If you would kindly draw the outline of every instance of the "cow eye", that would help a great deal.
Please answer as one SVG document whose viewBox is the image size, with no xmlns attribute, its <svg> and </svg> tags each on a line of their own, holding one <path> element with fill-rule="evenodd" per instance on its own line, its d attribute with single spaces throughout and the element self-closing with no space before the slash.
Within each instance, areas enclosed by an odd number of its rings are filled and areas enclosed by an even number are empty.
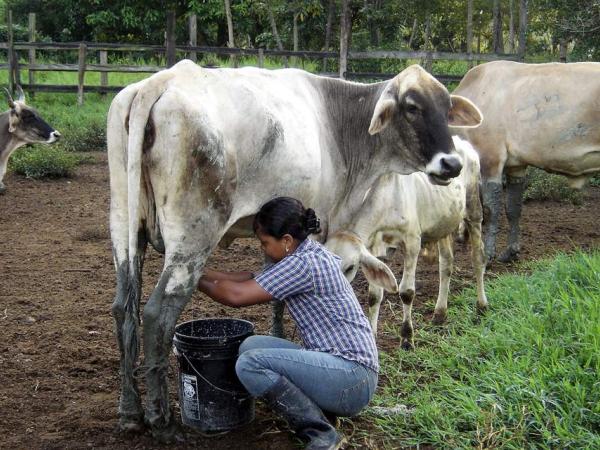
<svg viewBox="0 0 600 450">
<path fill-rule="evenodd" d="M 415 115 L 419 113 L 420 112 L 419 108 L 415 105 L 411 103 L 410 103 L 406 105 L 406 111 L 408 114 Z"/>
<path fill-rule="evenodd" d="M 27 111 L 25 111 L 21 113 L 21 119 L 28 122 L 33 120 L 35 116 L 31 112 Z"/>
<path fill-rule="evenodd" d="M 351 274 L 354 270 L 355 266 L 354 265 L 350 265 L 344 270 L 344 274 L 347 275 Z"/>
</svg>

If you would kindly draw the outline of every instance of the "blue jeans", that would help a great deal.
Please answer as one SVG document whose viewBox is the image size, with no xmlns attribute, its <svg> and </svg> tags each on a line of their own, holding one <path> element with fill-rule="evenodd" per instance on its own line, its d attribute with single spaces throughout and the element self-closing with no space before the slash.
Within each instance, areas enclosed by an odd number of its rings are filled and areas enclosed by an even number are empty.
<svg viewBox="0 0 600 450">
<path fill-rule="evenodd" d="M 260 397 L 283 376 L 297 386 L 323 410 L 342 416 L 355 416 L 367 405 L 374 395 L 378 377 L 376 372 L 356 362 L 322 352 L 305 350 L 300 346 L 287 340 L 269 336 L 254 335 L 246 339 L 240 346 L 236 368 L 237 376 L 252 396 Z"/>
</svg>

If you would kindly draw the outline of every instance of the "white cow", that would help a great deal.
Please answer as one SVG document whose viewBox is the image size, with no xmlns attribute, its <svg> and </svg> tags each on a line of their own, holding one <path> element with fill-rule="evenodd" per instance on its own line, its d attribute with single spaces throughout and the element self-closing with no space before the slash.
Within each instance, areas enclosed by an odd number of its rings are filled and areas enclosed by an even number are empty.
<svg viewBox="0 0 600 450">
<path fill-rule="evenodd" d="M 446 320 L 449 285 L 453 267 L 453 234 L 464 221 L 470 238 L 472 263 L 477 283 L 477 308 L 485 311 L 487 304 L 483 281 L 484 273 L 484 254 L 481 236 L 482 209 L 479 195 L 480 183 L 480 171 L 478 155 L 468 142 L 454 136 L 454 143 L 458 153 L 463 156 L 463 169 L 460 176 L 453 179 L 448 186 L 433 186 L 422 173 L 403 175 L 390 173 L 382 175 L 371 188 L 353 219 L 350 227 L 330 234 L 326 243 L 327 247 L 342 258 L 342 268 L 348 280 L 353 280 L 360 267 L 369 282 L 369 314 L 373 332 L 377 335 L 377 322 L 384 289 L 391 292 L 397 291 L 395 278 L 387 266 L 372 255 L 385 256 L 389 248 L 404 247 L 404 263 L 403 274 L 399 289 L 403 305 L 402 348 L 413 349 L 413 327 L 411 317 L 412 305 L 415 295 L 415 274 L 418 257 L 422 244 L 437 242 L 439 253 L 439 292 L 433 319 L 436 324 Z"/>
<path fill-rule="evenodd" d="M 418 66 L 411 66 L 390 81 L 367 85 L 315 76 L 300 70 L 224 69 L 202 69 L 190 61 L 183 61 L 171 68 L 126 88 L 115 97 L 109 110 L 107 135 L 111 191 L 110 224 L 118 286 L 113 307 L 121 356 L 120 426 L 132 430 L 148 423 L 157 439 L 170 440 L 173 434 L 173 418 L 169 407 L 167 387 L 168 356 L 177 319 L 195 289 L 207 259 L 220 240 L 252 235 L 251 220 L 262 204 L 277 196 L 291 196 L 314 208 L 322 219 L 323 237 L 329 227 L 346 221 L 376 177 L 389 170 L 405 173 L 424 170 L 433 181 L 445 185 L 462 170 L 461 159 L 455 152 L 448 125 L 477 126 L 482 118 L 473 103 L 450 95 L 443 85 Z M 146 376 L 147 404 L 143 412 L 134 374 L 139 354 L 138 331 L 142 263 L 147 242 L 165 254 L 163 271 L 143 311 L 144 370 Z"/>
</svg>

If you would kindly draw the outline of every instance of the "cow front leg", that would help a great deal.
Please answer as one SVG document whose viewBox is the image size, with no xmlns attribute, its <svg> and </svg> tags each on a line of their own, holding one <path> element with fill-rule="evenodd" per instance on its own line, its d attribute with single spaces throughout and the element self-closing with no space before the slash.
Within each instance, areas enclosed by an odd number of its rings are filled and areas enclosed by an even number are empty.
<svg viewBox="0 0 600 450">
<path fill-rule="evenodd" d="M 467 221 L 467 225 L 471 250 L 471 260 L 474 273 L 476 279 L 477 291 L 477 309 L 479 313 L 484 313 L 487 309 L 488 303 L 484 287 L 485 259 L 483 244 L 481 237 L 481 219 L 471 221 Z"/>
<path fill-rule="evenodd" d="M 484 244 L 485 254 L 488 262 L 492 260 L 495 256 L 496 238 L 499 227 L 499 220 L 502 198 L 502 183 L 489 180 L 483 181 L 482 190 L 482 200 L 484 212 L 485 233 Z"/>
<path fill-rule="evenodd" d="M 506 249 L 498 259 L 500 262 L 507 263 L 515 261 L 519 259 L 520 251 L 520 244 L 519 240 L 520 230 L 520 220 L 522 209 L 523 195 L 526 185 L 526 177 L 515 177 L 507 176 L 507 193 L 505 210 L 509 225 L 508 244 Z"/>
<path fill-rule="evenodd" d="M 416 267 L 421 245 L 420 237 L 414 237 L 406 240 L 405 243 L 404 268 L 401 282 L 399 288 L 399 293 L 403 307 L 403 319 L 401 331 L 401 336 L 402 340 L 401 347 L 405 350 L 410 350 L 414 349 L 413 336 L 412 311 L 412 306 L 415 295 L 415 285 Z"/>
<path fill-rule="evenodd" d="M 272 320 L 271 335 L 275 337 L 284 338 L 285 334 L 283 324 L 283 319 L 285 308 L 285 302 L 275 299 L 271 301 L 272 315 Z M 265 255 L 264 264 L 264 269 L 274 264 L 273 262 L 269 257 Z"/>
<path fill-rule="evenodd" d="M 275 337 L 284 338 L 283 318 L 285 307 L 285 303 L 282 301 L 276 299 L 271 301 L 272 311 L 272 324 L 271 335 Z"/>
<path fill-rule="evenodd" d="M 145 420 L 151 428 L 153 437 L 162 442 L 172 442 L 176 436 L 177 427 L 172 412 L 169 407 L 168 380 L 169 354 L 171 350 L 175 326 L 180 315 L 196 288 L 205 259 L 199 260 L 193 260 L 189 258 L 177 258 L 178 262 L 184 259 L 190 261 L 185 264 L 166 263 L 157 285 L 153 291 L 143 313 L 144 323 L 143 337 L 144 345 L 144 368 L 146 375 L 147 398 L 145 414 Z"/>
<path fill-rule="evenodd" d="M 432 320 L 434 324 L 439 325 L 444 323 L 447 318 L 447 305 L 450 281 L 453 269 L 453 263 L 454 259 L 453 255 L 452 236 L 450 235 L 438 241 L 439 263 L 439 289 L 438 296 Z"/>
<path fill-rule="evenodd" d="M 376 338 L 378 327 L 378 320 L 381 302 L 382 302 L 384 292 L 383 288 L 370 283 L 369 284 L 368 293 L 369 305 L 369 309 L 368 313 L 371 326 L 373 334 Z"/>
<path fill-rule="evenodd" d="M 5 150 L 5 151 L 0 153 L 0 194 L 1 194 L 5 193 L 6 189 L 6 187 L 3 182 L 3 179 L 7 170 L 7 166 L 8 162 L 9 152 Z"/>
</svg>

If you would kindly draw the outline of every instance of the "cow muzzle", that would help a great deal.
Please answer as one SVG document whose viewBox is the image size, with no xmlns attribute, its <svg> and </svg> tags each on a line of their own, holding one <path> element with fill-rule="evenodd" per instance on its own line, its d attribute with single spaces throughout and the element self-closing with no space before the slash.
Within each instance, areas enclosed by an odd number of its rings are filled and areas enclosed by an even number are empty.
<svg viewBox="0 0 600 450">
<path fill-rule="evenodd" d="M 434 157 L 432 161 L 426 166 L 425 171 L 432 183 L 438 185 L 448 185 L 451 179 L 457 177 L 461 172 L 463 165 L 462 160 L 458 154 L 448 154 L 440 153 Z"/>
<path fill-rule="evenodd" d="M 61 136 L 60 132 L 57 131 L 57 130 L 53 130 L 55 131 L 51 132 L 49 137 L 47 141 L 46 141 L 48 144 L 53 143 L 59 140 Z"/>
</svg>

